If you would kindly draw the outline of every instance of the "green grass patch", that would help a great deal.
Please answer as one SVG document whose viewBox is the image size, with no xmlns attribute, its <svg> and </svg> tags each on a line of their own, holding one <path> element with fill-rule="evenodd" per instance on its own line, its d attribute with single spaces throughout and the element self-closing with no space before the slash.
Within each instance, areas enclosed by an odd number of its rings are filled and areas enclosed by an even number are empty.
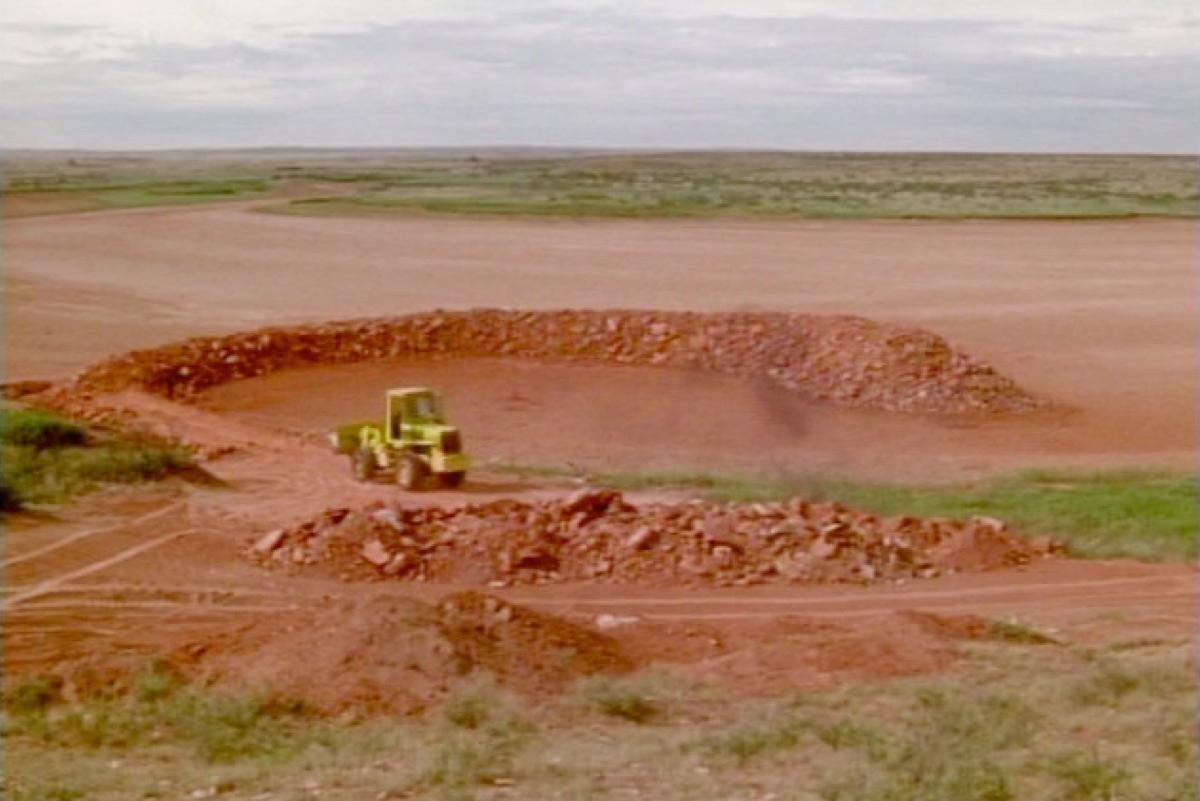
<svg viewBox="0 0 1200 801">
<path fill-rule="evenodd" d="M 1007 475 L 966 485 L 930 486 L 864 482 L 802 475 L 766 477 L 687 471 L 619 471 L 598 474 L 597 483 L 623 490 L 662 488 L 694 489 L 717 499 L 736 501 L 765 501 L 801 496 L 813 499 L 834 500 L 882 515 L 966 517 L 981 515 L 999 518 L 1026 534 L 1055 536 L 1066 541 L 1075 555 L 1087 557 L 1129 557 L 1151 560 L 1189 560 L 1197 557 L 1197 477 L 1184 472 L 1127 470 L 1102 472 L 1036 470 Z"/>
<path fill-rule="evenodd" d="M 2 409 L 0 413 L 0 443 L 16 446 L 25 446 L 41 450 L 58 447 L 83 445 L 86 440 L 86 431 L 83 426 L 52 413 L 34 409 Z"/>
<path fill-rule="evenodd" d="M 489 681 L 479 681 L 452 694 L 441 707 L 441 723 L 436 740 L 423 755 L 422 763 L 402 792 L 410 793 L 422 788 L 429 789 L 437 788 L 455 796 L 464 796 L 477 785 L 510 780 L 516 771 L 516 760 L 536 736 L 537 728 L 518 712 L 519 701 L 501 690 Z"/>
<path fill-rule="evenodd" d="M 647 676 L 625 677 L 596 676 L 583 681 L 577 690 L 578 698 L 584 707 L 605 716 L 638 724 L 648 723 L 662 716 L 666 710 L 664 700 L 657 691 L 655 679 Z"/>
<path fill-rule="evenodd" d="M 120 172 L 79 176 L 52 172 L 8 178 L 5 189 L 7 197 L 18 202 L 25 198 L 50 202 L 48 208 L 66 211 L 86 211 L 190 204 L 258 197 L 271 191 L 276 184 L 266 177 L 232 177 L 216 173 L 201 172 L 181 175 L 127 175 Z"/>
<path fill-rule="evenodd" d="M 579 476 L 579 471 L 561 467 L 542 465 L 527 465 L 515 463 L 493 461 L 480 464 L 479 469 L 512 476 L 524 479 L 565 479 Z"/>
<path fill-rule="evenodd" d="M 291 752 L 305 745 L 310 735 L 304 725 L 312 719 L 303 703 L 266 693 L 242 695 L 212 692 L 182 684 L 174 676 L 149 668 L 137 681 L 133 692 L 116 698 L 103 694 L 72 703 L 62 703 L 61 684 L 52 678 L 36 677 L 20 683 L 4 692 L 8 734 L 27 737 L 57 748 L 122 749 L 145 747 L 168 738 L 187 745 L 205 762 L 219 763 Z"/>
<path fill-rule="evenodd" d="M 1091 753 L 1069 751 L 1056 754 L 1050 763 L 1050 771 L 1065 784 L 1064 795 L 1070 799 L 1116 799 L 1129 796 L 1129 786 L 1135 776 L 1123 759 Z"/>
<path fill-rule="evenodd" d="M 1031 625 L 1015 619 L 995 620 L 988 622 L 987 635 L 993 639 L 1009 642 L 1035 645 L 1050 644 L 1059 644 L 1059 640 L 1051 634 Z"/>
<path fill-rule="evenodd" d="M 798 747 L 811 733 L 812 722 L 804 718 L 789 715 L 765 720 L 759 720 L 737 725 L 726 730 L 706 736 L 687 747 L 697 749 L 709 756 L 728 757 L 742 763 L 760 756 Z"/>
<path fill-rule="evenodd" d="M 301 704 L 264 693 L 228 693 L 187 684 L 168 672 L 152 668 L 132 680 L 122 694 L 65 702 L 61 683 L 48 678 L 11 683 L 6 691 L 7 796 L 22 801 L 77 797 L 109 801 L 130 798 L 412 798 L 649 798 L 678 801 L 718 798 L 796 798 L 849 801 L 973 801 L 1099 799 L 1159 800 L 1196 798 L 1195 655 L 1188 641 L 1118 654 L 1083 647 L 1035 649 L 1005 642 L 978 643 L 952 673 L 751 697 L 732 691 L 636 676 L 616 680 L 602 691 L 669 693 L 672 712 L 644 726 L 586 704 L 584 684 L 566 696 L 512 697 L 488 683 L 469 684 L 424 717 L 348 722 L 315 717 Z"/>
<path fill-rule="evenodd" d="M 84 426 L 49 412 L 24 409 L 5 409 L 0 427 L 0 447 L 4 461 L 0 468 L 0 509 L 11 511 L 32 503 L 56 503 L 104 484 L 152 481 L 194 469 L 195 465 L 189 454 L 177 447 L 160 443 L 119 437 L 106 433 L 90 432 Z"/>
<path fill-rule="evenodd" d="M 13 158 L 7 163 L 2 188 L 16 213 L 31 214 L 190 203 L 263 196 L 288 186 L 307 193 L 269 207 L 269 211 L 304 215 L 388 215 L 431 214 L 557 217 L 660 218 L 722 217 L 951 219 L 982 218 L 1100 219 L 1141 215 L 1196 217 L 1198 205 L 1194 160 L 1184 156 L 1006 154 L 714 152 L 484 155 L 445 152 L 296 154 L 293 164 L 247 154 L 191 159 L 89 155 L 82 158 Z"/>
<path fill-rule="evenodd" d="M 282 213 L 332 215 L 433 214 L 563 217 L 657 218 L 740 216 L 768 217 L 953 219 L 974 218 L 1094 219 L 1138 215 L 1194 216 L 1198 209 L 1193 165 L 1185 158 L 1078 157 L 948 154 L 730 153 L 629 154 L 527 159 L 488 158 L 405 164 L 360 171 L 310 170 L 305 175 L 338 181 L 350 194 L 297 199 L 270 209 Z"/>
</svg>

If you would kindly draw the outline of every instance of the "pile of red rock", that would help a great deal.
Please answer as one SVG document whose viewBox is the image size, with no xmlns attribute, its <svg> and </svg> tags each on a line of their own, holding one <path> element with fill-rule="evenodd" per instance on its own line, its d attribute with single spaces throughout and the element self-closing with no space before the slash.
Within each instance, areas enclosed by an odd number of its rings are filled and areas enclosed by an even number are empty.
<svg viewBox="0 0 1200 801">
<path fill-rule="evenodd" d="M 320 363 L 348 363 L 379 359 L 490 356 L 668 366 L 743 376 L 765 376 L 804 396 L 846 406 L 926 413 L 1029 411 L 1046 405 L 985 364 L 950 347 L 943 339 L 925 330 L 879 323 L 858 317 L 768 313 L 709 313 L 630 311 L 525 311 L 477 310 L 461 312 L 430 312 L 399 317 L 266 329 L 214 338 L 199 338 L 113 358 L 87 370 L 76 379 L 77 390 L 106 391 L 135 388 L 170 398 L 186 398 L 212 386 L 288 368 Z"/>
<path fill-rule="evenodd" d="M 247 546 L 247 556 L 263 564 L 298 568 L 327 565 L 346 579 L 388 579 L 502 585 L 577 581 L 701 583 L 727 585 L 785 582 L 817 583 L 894 581 L 1017 565 L 1064 551 L 1060 544 L 1046 539 L 1028 540 L 1009 532 L 1003 522 L 983 517 L 969 520 L 881 518 L 831 503 L 795 500 L 773 503 L 733 504 L 700 501 L 632 505 L 614 490 L 583 490 L 568 499 L 533 503 L 503 500 L 454 508 L 369 506 L 360 510 L 330 509 L 319 518 L 290 529 L 271 531 Z"/>
</svg>

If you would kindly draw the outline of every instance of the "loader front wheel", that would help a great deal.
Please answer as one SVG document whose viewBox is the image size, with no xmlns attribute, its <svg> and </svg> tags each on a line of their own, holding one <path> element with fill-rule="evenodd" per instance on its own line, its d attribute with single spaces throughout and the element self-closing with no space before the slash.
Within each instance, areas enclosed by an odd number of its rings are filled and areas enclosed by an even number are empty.
<svg viewBox="0 0 1200 801">
<path fill-rule="evenodd" d="M 425 464 L 415 456 L 405 456 L 400 459 L 396 467 L 396 483 L 405 490 L 414 490 L 418 488 L 426 471 Z"/>
<path fill-rule="evenodd" d="M 465 479 L 466 472 L 458 471 L 460 472 L 449 472 L 439 474 L 439 479 L 442 486 L 449 488 L 456 488 L 462 485 Z"/>
<path fill-rule="evenodd" d="M 354 452 L 351 457 L 352 473 L 355 479 L 362 481 L 369 481 L 373 478 L 376 466 L 375 462 L 374 455 L 370 450 L 360 449 Z"/>
</svg>

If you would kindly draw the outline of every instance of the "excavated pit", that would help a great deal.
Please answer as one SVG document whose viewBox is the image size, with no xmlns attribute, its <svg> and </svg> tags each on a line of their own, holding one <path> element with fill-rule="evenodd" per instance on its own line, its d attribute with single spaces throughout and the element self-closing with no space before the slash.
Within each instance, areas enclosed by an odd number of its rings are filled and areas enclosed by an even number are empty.
<svg viewBox="0 0 1200 801">
<path fill-rule="evenodd" d="M 767 380 L 805 398 L 853 408 L 934 414 L 1026 412 L 1046 407 L 1048 402 L 1031 394 L 987 364 L 951 347 L 943 338 L 922 329 L 879 323 L 859 317 L 771 313 L 708 313 L 636 311 L 522 311 L 478 310 L 463 312 L 430 312 L 400 317 L 259 330 L 215 338 L 200 338 L 116 357 L 84 371 L 75 382 L 76 391 L 105 393 L 133 388 L 170 398 L 185 399 L 224 383 L 306 365 L 339 364 L 399 358 L 495 357 L 673 367 Z"/>
</svg>

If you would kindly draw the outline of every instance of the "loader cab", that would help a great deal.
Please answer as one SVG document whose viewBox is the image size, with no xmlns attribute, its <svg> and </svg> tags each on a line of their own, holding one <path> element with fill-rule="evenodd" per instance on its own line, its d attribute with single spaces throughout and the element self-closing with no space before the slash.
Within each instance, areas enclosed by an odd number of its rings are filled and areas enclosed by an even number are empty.
<svg viewBox="0 0 1200 801">
<path fill-rule="evenodd" d="M 436 423 L 443 423 L 443 419 L 440 399 L 437 394 L 426 388 L 406 388 L 389 390 L 387 394 L 387 428 L 389 440 L 402 440 L 404 425 Z"/>
</svg>

